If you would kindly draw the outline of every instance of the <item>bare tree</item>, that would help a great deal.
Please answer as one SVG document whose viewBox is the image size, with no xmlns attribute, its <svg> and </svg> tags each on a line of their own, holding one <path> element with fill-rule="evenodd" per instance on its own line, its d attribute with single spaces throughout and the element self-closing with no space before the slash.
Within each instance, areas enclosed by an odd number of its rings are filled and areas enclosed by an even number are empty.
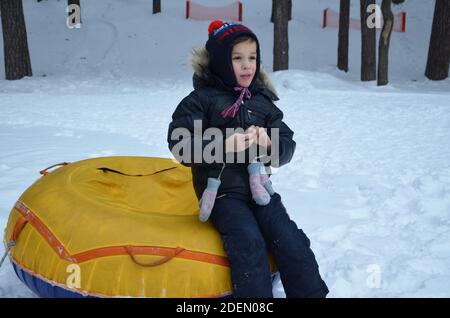
<svg viewBox="0 0 450 318">
<path fill-rule="evenodd" d="M 349 30 L 350 8 L 350 0 L 340 0 L 340 14 L 339 23 L 338 46 L 338 66 L 337 64 L 338 69 L 348 72 L 348 61 L 349 39 Z"/>
<path fill-rule="evenodd" d="M 289 68 L 289 49 L 288 32 L 289 12 L 291 11 L 292 1 L 290 0 L 273 0 L 274 6 L 273 5 L 274 11 L 274 47 L 273 52 L 274 60 L 273 69 L 274 71 L 281 70 L 285 70 Z"/>
<path fill-rule="evenodd" d="M 292 0 L 288 0 L 289 4 L 288 3 L 289 8 L 289 12 L 288 17 L 289 15 L 289 21 L 293 20 L 292 19 Z M 276 6 L 275 2 L 278 0 L 273 0 L 272 3 L 272 9 L 271 18 L 271 22 L 274 23 L 274 18 L 275 4 Z"/>
<path fill-rule="evenodd" d="M 160 13 L 161 11 L 161 0 L 153 0 L 153 14 Z"/>
<path fill-rule="evenodd" d="M 361 55 L 361 81 L 369 81 L 376 80 L 376 27 L 373 25 L 369 25 L 369 19 L 374 15 L 370 11 L 371 7 L 375 8 L 376 0 L 360 0 L 361 29 L 361 42 L 362 46 Z"/>
<path fill-rule="evenodd" d="M 4 49 L 5 77 L 8 80 L 15 80 L 23 78 L 25 76 L 32 76 L 32 71 L 30 58 L 27 39 L 27 35 L 24 15 L 23 10 L 22 0 L 0 0 L 0 8 L 2 24 Z"/>
<path fill-rule="evenodd" d="M 394 17 L 392 12 L 391 7 L 392 0 L 383 0 L 381 8 L 383 16 L 384 24 L 381 33 L 379 41 L 379 54 L 378 75 L 377 86 L 388 85 L 388 68 L 389 52 L 390 40 L 394 22 Z"/>
<path fill-rule="evenodd" d="M 68 6 L 69 6 L 73 4 L 80 6 L 80 0 L 68 0 Z"/>
<path fill-rule="evenodd" d="M 391 3 L 398 4 L 402 3 L 406 0 L 383 0 L 382 4 L 381 9 L 383 16 L 384 24 L 381 33 L 379 41 L 379 56 L 378 65 L 377 84 L 378 86 L 387 85 L 389 81 L 388 77 L 389 73 L 389 53 L 390 41 L 393 28 L 394 24 L 394 16 L 391 9 Z"/>
<path fill-rule="evenodd" d="M 433 22 L 426 69 L 425 76 L 432 80 L 442 80 L 447 78 L 449 74 L 450 52 L 450 0 L 436 0 Z"/>
</svg>

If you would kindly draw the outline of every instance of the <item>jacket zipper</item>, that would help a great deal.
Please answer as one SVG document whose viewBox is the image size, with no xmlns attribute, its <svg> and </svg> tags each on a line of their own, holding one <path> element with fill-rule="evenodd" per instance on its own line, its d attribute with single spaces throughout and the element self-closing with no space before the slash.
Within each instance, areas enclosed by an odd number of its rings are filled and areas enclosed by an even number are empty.
<svg viewBox="0 0 450 318">
<path fill-rule="evenodd" d="M 244 100 L 243 99 L 241 104 L 240 111 L 240 125 L 244 130 L 246 129 L 245 126 L 245 120 L 244 115 L 245 117 L 245 112 L 244 108 L 245 108 L 244 104 Z"/>
</svg>

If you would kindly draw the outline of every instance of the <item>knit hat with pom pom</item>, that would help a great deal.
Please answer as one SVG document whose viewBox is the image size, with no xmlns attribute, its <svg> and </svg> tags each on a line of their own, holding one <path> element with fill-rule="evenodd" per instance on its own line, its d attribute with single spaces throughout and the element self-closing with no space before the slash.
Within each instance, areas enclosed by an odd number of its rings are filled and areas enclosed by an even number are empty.
<svg viewBox="0 0 450 318">
<path fill-rule="evenodd" d="M 247 27 L 241 24 L 217 20 L 212 22 L 211 22 L 208 28 L 209 39 L 206 43 L 206 48 L 209 54 L 209 66 L 212 72 L 219 77 L 228 87 L 233 88 L 237 86 L 237 83 L 232 64 L 232 45 L 236 39 L 242 36 L 247 36 L 255 40 L 257 47 L 257 68 L 253 81 L 255 81 L 259 73 L 260 67 L 260 49 L 258 40 L 255 34 Z"/>
</svg>

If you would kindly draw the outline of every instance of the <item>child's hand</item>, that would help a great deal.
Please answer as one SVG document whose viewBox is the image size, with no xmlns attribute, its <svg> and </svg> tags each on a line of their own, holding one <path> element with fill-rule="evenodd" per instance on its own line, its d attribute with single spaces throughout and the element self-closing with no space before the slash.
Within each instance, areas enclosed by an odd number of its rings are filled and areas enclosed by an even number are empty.
<svg viewBox="0 0 450 318">
<path fill-rule="evenodd" d="M 270 149 L 271 145 L 271 141 L 264 127 L 255 126 L 251 125 L 247 130 L 247 132 L 256 136 L 255 140 L 257 144 L 268 149 Z"/>
<path fill-rule="evenodd" d="M 243 151 L 252 145 L 256 140 L 256 135 L 254 134 L 248 134 L 236 133 L 228 137 L 225 141 L 225 150 L 227 153 L 230 152 L 239 152 Z"/>
</svg>

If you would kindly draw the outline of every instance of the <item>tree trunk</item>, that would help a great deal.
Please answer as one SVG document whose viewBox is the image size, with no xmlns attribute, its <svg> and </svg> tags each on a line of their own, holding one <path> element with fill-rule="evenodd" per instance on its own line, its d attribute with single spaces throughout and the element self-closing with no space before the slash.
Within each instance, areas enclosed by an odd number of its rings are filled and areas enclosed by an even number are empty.
<svg viewBox="0 0 450 318">
<path fill-rule="evenodd" d="M 272 9 L 271 18 L 271 22 L 274 23 L 274 19 L 275 5 L 276 1 L 279 1 L 277 0 L 272 0 Z M 289 9 L 289 14 L 288 12 L 289 20 L 290 22 L 292 19 L 292 0 L 288 0 L 289 4 L 288 3 Z"/>
<path fill-rule="evenodd" d="M 426 69 L 425 76 L 432 80 L 442 80 L 447 78 L 449 74 L 450 52 L 450 0 L 436 0 L 434 16 L 428 55 L 428 59 Z"/>
<path fill-rule="evenodd" d="M 74 4 L 80 6 L 80 0 L 68 0 L 68 5 Z"/>
<path fill-rule="evenodd" d="M 390 40 L 394 22 L 394 17 L 391 8 L 392 0 L 383 0 L 381 8 L 383 16 L 384 22 L 379 41 L 379 52 L 378 73 L 378 77 L 377 86 L 388 85 L 389 48 L 390 44 Z"/>
<path fill-rule="evenodd" d="M 161 0 L 153 0 L 153 14 L 160 13 L 161 11 Z"/>
<path fill-rule="evenodd" d="M 273 53 L 274 57 L 273 71 L 284 70 L 289 69 L 289 44 L 288 35 L 289 9 L 292 2 L 289 0 L 272 0 L 275 2 L 274 11 L 274 49 Z"/>
<path fill-rule="evenodd" d="M 361 55 L 361 81 L 369 81 L 376 80 L 376 27 L 367 25 L 368 20 L 374 12 L 367 12 L 369 5 L 375 5 L 376 1 L 374 0 L 360 0 L 361 26 L 361 42 L 362 46 Z"/>
<path fill-rule="evenodd" d="M 338 47 L 338 66 L 337 64 L 338 69 L 343 71 L 348 72 L 348 60 L 349 38 L 349 26 L 350 4 L 350 0 L 340 0 L 340 13 L 339 24 Z"/>
<path fill-rule="evenodd" d="M 80 7 L 80 0 L 68 0 L 68 6 L 73 5 L 78 5 L 76 6 Z M 71 12 L 67 13 L 69 14 L 70 17 Z"/>
<path fill-rule="evenodd" d="M 22 0 L 0 0 L 0 8 L 2 24 L 4 49 L 5 75 L 6 80 L 15 80 L 23 78 L 25 76 L 32 76 L 31 62 L 28 48 L 26 27 L 22 4 Z"/>
</svg>

